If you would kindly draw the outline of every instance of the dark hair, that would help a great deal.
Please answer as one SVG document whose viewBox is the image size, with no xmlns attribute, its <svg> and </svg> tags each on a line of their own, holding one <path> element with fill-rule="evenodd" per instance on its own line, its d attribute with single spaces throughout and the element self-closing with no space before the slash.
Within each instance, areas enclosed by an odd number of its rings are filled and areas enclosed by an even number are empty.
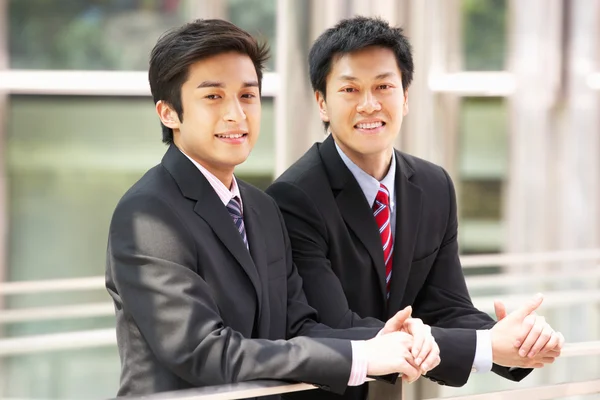
<svg viewBox="0 0 600 400">
<path fill-rule="evenodd" d="M 370 18 L 359 16 L 343 20 L 333 27 L 328 29 L 318 37 L 312 46 L 309 53 L 309 69 L 311 84 L 314 92 L 319 91 L 325 98 L 327 78 L 330 72 L 335 57 L 360 50 L 370 46 L 379 46 L 391 49 L 395 56 L 401 75 L 403 90 L 407 89 L 412 81 L 414 69 L 411 46 L 401 27 L 390 27 L 389 23 L 379 18 Z M 325 123 L 326 129 L 329 124 Z"/>
<path fill-rule="evenodd" d="M 197 61 L 220 54 L 233 51 L 246 55 L 251 59 L 256 70 L 260 91 L 262 80 L 262 75 L 264 64 L 269 57 L 267 43 L 260 43 L 248 33 L 231 23 L 223 20 L 213 19 L 203 20 L 199 19 L 167 32 L 159 38 L 151 53 L 149 71 L 149 79 L 152 96 L 155 104 L 161 100 L 167 103 L 177 112 L 179 119 L 183 121 L 183 111 L 181 99 L 181 87 L 188 77 L 189 66 Z M 173 130 L 161 124 L 164 143 L 173 143 Z"/>
</svg>

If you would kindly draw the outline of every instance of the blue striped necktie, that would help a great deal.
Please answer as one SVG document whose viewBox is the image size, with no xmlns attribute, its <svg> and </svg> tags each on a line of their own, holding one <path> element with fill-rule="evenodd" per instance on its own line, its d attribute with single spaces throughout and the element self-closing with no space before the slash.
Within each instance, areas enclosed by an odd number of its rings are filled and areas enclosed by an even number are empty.
<svg viewBox="0 0 600 400">
<path fill-rule="evenodd" d="M 243 219 L 242 210 L 239 198 L 235 195 L 229 202 L 226 206 L 241 236 L 246 247 L 248 248 L 248 242 Z"/>
</svg>

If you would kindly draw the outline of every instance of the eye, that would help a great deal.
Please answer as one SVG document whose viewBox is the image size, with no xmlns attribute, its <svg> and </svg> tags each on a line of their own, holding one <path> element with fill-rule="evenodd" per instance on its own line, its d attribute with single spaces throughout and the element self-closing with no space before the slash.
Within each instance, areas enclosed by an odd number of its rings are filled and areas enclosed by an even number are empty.
<svg viewBox="0 0 600 400">
<path fill-rule="evenodd" d="M 385 90 L 387 89 L 391 89 L 392 87 L 391 85 L 387 84 L 381 84 L 383 85 L 379 85 L 379 89 Z"/>
<path fill-rule="evenodd" d="M 357 91 L 356 89 L 351 87 L 346 87 L 348 88 L 344 88 L 340 91 L 347 93 L 352 93 Z"/>
<path fill-rule="evenodd" d="M 215 94 L 210 94 L 204 97 L 207 99 L 212 100 L 213 100 L 221 98 L 219 95 Z"/>
<path fill-rule="evenodd" d="M 242 95 L 242 98 L 248 98 L 246 99 L 256 98 L 257 96 L 255 94 L 251 93 L 247 93 Z"/>
</svg>

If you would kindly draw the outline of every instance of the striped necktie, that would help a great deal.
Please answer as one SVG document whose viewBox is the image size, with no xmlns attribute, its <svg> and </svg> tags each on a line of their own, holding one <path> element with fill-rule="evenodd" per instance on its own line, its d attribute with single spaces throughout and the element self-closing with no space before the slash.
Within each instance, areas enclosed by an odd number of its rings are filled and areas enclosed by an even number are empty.
<svg viewBox="0 0 600 400">
<path fill-rule="evenodd" d="M 226 207 L 230 214 L 232 218 L 234 223 L 238 230 L 241 236 L 246 247 L 248 248 L 248 242 L 243 219 L 241 203 L 238 197 L 234 196 L 229 202 Z"/>
<path fill-rule="evenodd" d="M 389 299 L 390 285 L 392 270 L 393 241 L 391 229 L 391 214 L 389 206 L 389 190 L 381 183 L 373 207 L 373 211 L 376 223 L 379 229 L 383 250 L 386 272 L 386 294 Z"/>
</svg>

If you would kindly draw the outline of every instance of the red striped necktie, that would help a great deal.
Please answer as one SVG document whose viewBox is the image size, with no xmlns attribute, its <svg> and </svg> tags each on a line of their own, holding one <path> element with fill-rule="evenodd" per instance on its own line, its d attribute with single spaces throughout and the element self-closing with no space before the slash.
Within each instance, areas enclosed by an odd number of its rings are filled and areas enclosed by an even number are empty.
<svg viewBox="0 0 600 400">
<path fill-rule="evenodd" d="M 391 227 L 391 214 L 389 204 L 389 190 L 381 183 L 373 207 L 373 211 L 376 223 L 379 229 L 383 250 L 386 272 L 386 292 L 388 299 L 390 292 L 390 285 L 392 270 L 393 241 Z"/>
</svg>

